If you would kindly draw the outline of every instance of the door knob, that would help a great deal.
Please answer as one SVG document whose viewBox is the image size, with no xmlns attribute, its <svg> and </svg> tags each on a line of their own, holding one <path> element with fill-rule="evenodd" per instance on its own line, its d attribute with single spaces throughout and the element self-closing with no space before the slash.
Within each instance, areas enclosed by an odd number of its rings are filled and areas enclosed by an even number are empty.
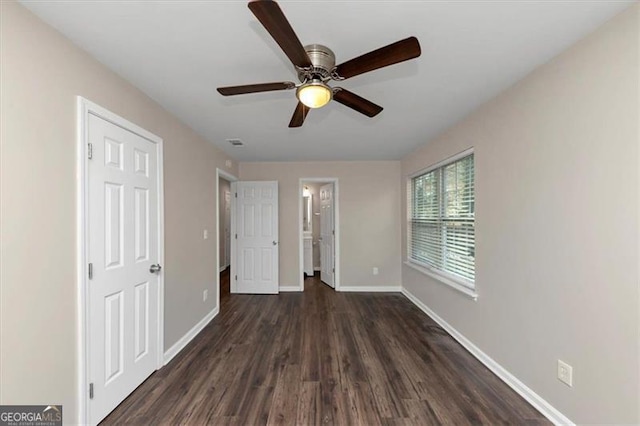
<svg viewBox="0 0 640 426">
<path fill-rule="evenodd" d="M 151 265 L 149 270 L 151 274 L 152 273 L 158 273 L 163 268 L 158 264 L 155 264 Z"/>
<path fill-rule="evenodd" d="M 275 247 L 278 243 L 276 241 L 273 241 L 272 243 Z"/>
</svg>

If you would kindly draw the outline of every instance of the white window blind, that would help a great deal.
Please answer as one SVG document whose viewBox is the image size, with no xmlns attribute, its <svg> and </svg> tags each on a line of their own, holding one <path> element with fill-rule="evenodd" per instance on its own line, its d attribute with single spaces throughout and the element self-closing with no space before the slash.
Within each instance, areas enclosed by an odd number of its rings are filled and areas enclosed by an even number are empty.
<svg viewBox="0 0 640 426">
<path fill-rule="evenodd" d="M 456 279 L 468 287 L 473 288 L 475 277 L 475 201 L 474 178 L 474 158 L 471 154 L 412 178 L 410 187 L 411 207 L 409 257 L 412 262 L 443 273 Z"/>
</svg>

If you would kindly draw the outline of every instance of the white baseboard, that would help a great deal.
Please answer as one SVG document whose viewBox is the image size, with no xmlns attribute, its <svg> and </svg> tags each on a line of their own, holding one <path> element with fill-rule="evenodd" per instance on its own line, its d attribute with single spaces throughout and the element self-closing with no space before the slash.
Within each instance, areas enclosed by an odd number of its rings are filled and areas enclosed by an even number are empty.
<svg viewBox="0 0 640 426">
<path fill-rule="evenodd" d="M 397 286 L 347 286 L 341 285 L 337 291 L 344 292 L 401 292 L 403 287 Z"/>
<path fill-rule="evenodd" d="M 210 312 L 171 347 L 164 353 L 164 365 L 167 365 L 192 339 L 196 337 L 199 333 L 219 312 L 219 307 L 217 307 Z"/>
<path fill-rule="evenodd" d="M 280 286 L 279 289 L 280 292 L 299 292 L 303 290 L 298 286 Z"/>
<path fill-rule="evenodd" d="M 313 270 L 316 271 L 320 272 L 321 271 L 321 267 L 314 267 Z"/>
<path fill-rule="evenodd" d="M 230 265 L 225 265 L 227 266 L 221 266 L 219 270 L 220 273 L 227 269 Z"/>
<path fill-rule="evenodd" d="M 552 422 L 557 425 L 576 425 L 573 422 L 523 383 L 503 367 L 481 350 L 463 335 L 435 313 L 415 296 L 406 289 L 402 287 L 402 293 L 419 308 L 437 323 L 476 358 L 481 362 L 516 392 Z"/>
</svg>

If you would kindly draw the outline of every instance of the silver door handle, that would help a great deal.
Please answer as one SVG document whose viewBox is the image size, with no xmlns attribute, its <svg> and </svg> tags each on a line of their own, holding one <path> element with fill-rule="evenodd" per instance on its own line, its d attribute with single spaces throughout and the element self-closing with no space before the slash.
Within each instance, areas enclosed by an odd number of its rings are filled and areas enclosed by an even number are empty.
<svg viewBox="0 0 640 426">
<path fill-rule="evenodd" d="M 151 274 L 152 273 L 158 273 L 162 269 L 161 265 L 157 264 L 152 264 L 154 265 L 151 265 L 149 270 Z"/>
<path fill-rule="evenodd" d="M 272 243 L 275 247 L 278 243 L 277 241 L 273 241 Z"/>
</svg>

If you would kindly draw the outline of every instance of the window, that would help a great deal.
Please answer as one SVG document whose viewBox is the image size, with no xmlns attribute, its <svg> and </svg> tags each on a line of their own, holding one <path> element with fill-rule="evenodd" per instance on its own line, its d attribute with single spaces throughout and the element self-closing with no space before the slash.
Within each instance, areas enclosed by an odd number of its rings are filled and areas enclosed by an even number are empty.
<svg viewBox="0 0 640 426">
<path fill-rule="evenodd" d="M 456 158 L 411 178 L 410 191 L 410 200 L 409 261 L 433 271 L 467 287 L 473 289 L 475 278 L 475 202 L 474 179 L 474 155 L 467 151 Z"/>
</svg>

